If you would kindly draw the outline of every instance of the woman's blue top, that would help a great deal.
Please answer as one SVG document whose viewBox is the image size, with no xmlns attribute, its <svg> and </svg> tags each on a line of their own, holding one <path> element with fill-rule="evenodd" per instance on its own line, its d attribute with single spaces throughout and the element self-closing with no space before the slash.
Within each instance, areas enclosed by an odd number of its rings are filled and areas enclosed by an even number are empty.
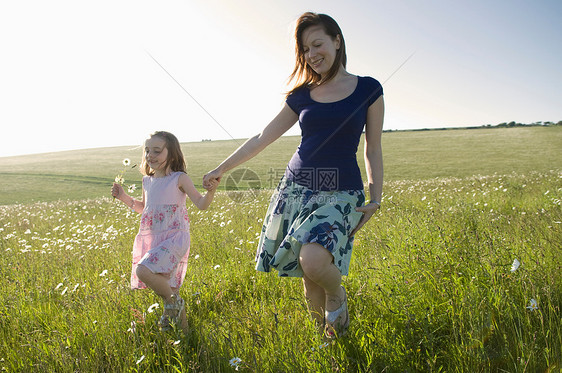
<svg viewBox="0 0 562 373">
<path fill-rule="evenodd" d="M 287 105 L 298 115 L 302 134 L 301 142 L 289 163 L 285 173 L 285 177 L 312 190 L 332 191 L 339 190 L 363 190 L 364 188 L 356 157 L 357 148 L 366 122 L 368 108 L 373 103 L 383 94 L 382 86 L 378 81 L 370 77 L 358 77 L 357 85 L 353 93 L 340 101 L 329 103 L 322 103 L 314 101 L 311 97 L 309 87 L 303 87 L 289 95 L 286 100 Z"/>
</svg>

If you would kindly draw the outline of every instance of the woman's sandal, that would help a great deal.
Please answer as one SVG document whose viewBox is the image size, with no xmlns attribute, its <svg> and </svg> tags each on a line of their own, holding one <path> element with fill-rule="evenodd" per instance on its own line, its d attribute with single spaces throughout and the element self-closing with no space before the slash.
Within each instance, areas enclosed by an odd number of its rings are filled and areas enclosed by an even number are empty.
<svg viewBox="0 0 562 373">
<path fill-rule="evenodd" d="M 349 325 L 349 313 L 347 303 L 347 296 L 345 288 L 342 286 L 344 293 L 344 299 L 342 303 L 338 309 L 333 311 L 325 311 L 325 321 L 326 325 L 325 330 L 325 336 L 331 340 L 335 339 L 339 337 L 343 337 L 347 332 Z M 335 324 L 342 316 L 344 319 L 340 321 L 337 325 Z"/>
<path fill-rule="evenodd" d="M 180 317 L 185 305 L 185 301 L 180 297 L 172 294 L 172 302 L 164 305 L 164 310 L 172 310 L 177 311 L 174 316 L 170 317 L 168 314 L 164 313 L 161 317 L 159 321 L 159 326 L 162 331 L 167 331 L 171 330 L 173 325 L 177 325 L 180 321 Z"/>
</svg>

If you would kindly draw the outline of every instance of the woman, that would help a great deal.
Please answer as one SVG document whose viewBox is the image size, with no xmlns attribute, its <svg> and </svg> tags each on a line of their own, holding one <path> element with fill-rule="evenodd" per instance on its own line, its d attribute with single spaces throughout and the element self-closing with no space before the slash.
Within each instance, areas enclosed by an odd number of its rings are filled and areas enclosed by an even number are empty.
<svg viewBox="0 0 562 373">
<path fill-rule="evenodd" d="M 284 107 L 262 132 L 248 140 L 214 170 L 205 175 L 203 183 L 208 186 L 212 180 L 220 180 L 223 174 L 255 156 L 299 121 L 302 132 L 301 143 L 292 158 L 273 196 L 264 223 L 256 257 L 256 269 L 267 272 L 273 267 L 278 270 L 280 276 L 302 277 L 305 295 L 311 314 L 329 339 L 346 334 L 349 323 L 346 292 L 341 283 L 341 276 L 348 274 L 354 234 L 364 225 L 379 208 L 382 191 L 383 169 L 381 140 L 384 112 L 382 86 L 374 78 L 354 76 L 346 71 L 346 53 L 343 35 L 337 23 L 325 14 L 305 13 L 298 19 L 295 32 L 296 46 L 296 64 L 290 80 L 297 80 L 294 88 L 288 93 Z M 356 154 L 363 128 L 365 128 L 365 163 L 371 200 L 365 205 L 364 188 L 356 158 Z"/>
</svg>

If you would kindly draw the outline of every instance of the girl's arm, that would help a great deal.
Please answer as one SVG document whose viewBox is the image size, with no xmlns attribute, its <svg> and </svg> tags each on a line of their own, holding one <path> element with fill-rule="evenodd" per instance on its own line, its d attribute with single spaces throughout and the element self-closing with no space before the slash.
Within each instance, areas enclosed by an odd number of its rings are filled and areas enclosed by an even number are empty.
<svg viewBox="0 0 562 373">
<path fill-rule="evenodd" d="M 384 99 L 381 95 L 368 109 L 365 136 L 365 162 L 370 198 L 371 203 L 367 203 L 365 206 L 356 208 L 356 211 L 363 212 L 363 216 L 358 225 L 351 234 L 352 237 L 372 216 L 380 207 L 383 183 L 383 162 L 381 141 L 384 118 Z"/>
<path fill-rule="evenodd" d="M 182 192 L 186 193 L 191 200 L 195 205 L 195 206 L 201 210 L 207 209 L 210 205 L 213 199 L 216 189 L 218 185 L 218 181 L 214 180 L 210 181 L 210 187 L 207 191 L 205 195 L 201 195 L 194 185 L 190 177 L 186 174 L 182 173 L 179 178 L 178 182 L 178 186 Z"/>
<path fill-rule="evenodd" d="M 137 200 L 127 194 L 124 189 L 120 184 L 114 183 L 112 189 L 112 196 L 120 200 L 130 208 L 134 211 L 140 214 L 143 211 L 145 202 L 145 192 L 143 187 L 142 194 L 142 200 Z"/>
<path fill-rule="evenodd" d="M 277 115 L 265 128 L 261 133 L 249 139 L 226 159 L 216 168 L 204 176 L 203 183 L 206 188 L 211 179 L 219 181 L 224 173 L 247 161 L 257 155 L 270 144 L 276 140 L 294 125 L 298 118 L 297 114 L 285 103 L 284 107 Z"/>
</svg>

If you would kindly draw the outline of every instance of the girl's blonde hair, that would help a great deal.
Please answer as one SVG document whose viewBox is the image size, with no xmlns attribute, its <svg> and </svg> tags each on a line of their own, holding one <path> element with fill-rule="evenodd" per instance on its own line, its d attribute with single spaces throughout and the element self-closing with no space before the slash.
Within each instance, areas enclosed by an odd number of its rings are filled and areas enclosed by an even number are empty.
<svg viewBox="0 0 562 373">
<path fill-rule="evenodd" d="M 171 171 L 175 172 L 177 171 L 186 172 L 186 163 L 181 148 L 180 144 L 176 136 L 169 132 L 163 131 L 158 131 L 151 134 L 149 138 L 158 137 L 165 141 L 165 146 L 168 151 L 166 165 L 170 167 Z M 144 149 L 140 168 L 141 174 L 150 176 L 155 174 L 154 170 L 148 165 L 146 159 L 146 153 Z"/>
<path fill-rule="evenodd" d="M 293 71 L 289 78 L 289 82 L 295 80 L 295 84 L 287 96 L 304 86 L 307 86 L 330 80 L 337 74 L 341 66 L 346 67 L 347 60 L 345 43 L 341 29 L 335 20 L 331 17 L 325 14 L 319 14 L 310 12 L 306 12 L 300 16 L 296 23 L 295 32 L 295 66 Z M 334 62 L 323 80 L 321 75 L 315 72 L 306 62 L 302 36 L 304 31 L 311 26 L 321 26 L 328 35 L 335 41 L 339 34 L 340 42 L 340 48 L 337 50 Z"/>
</svg>

